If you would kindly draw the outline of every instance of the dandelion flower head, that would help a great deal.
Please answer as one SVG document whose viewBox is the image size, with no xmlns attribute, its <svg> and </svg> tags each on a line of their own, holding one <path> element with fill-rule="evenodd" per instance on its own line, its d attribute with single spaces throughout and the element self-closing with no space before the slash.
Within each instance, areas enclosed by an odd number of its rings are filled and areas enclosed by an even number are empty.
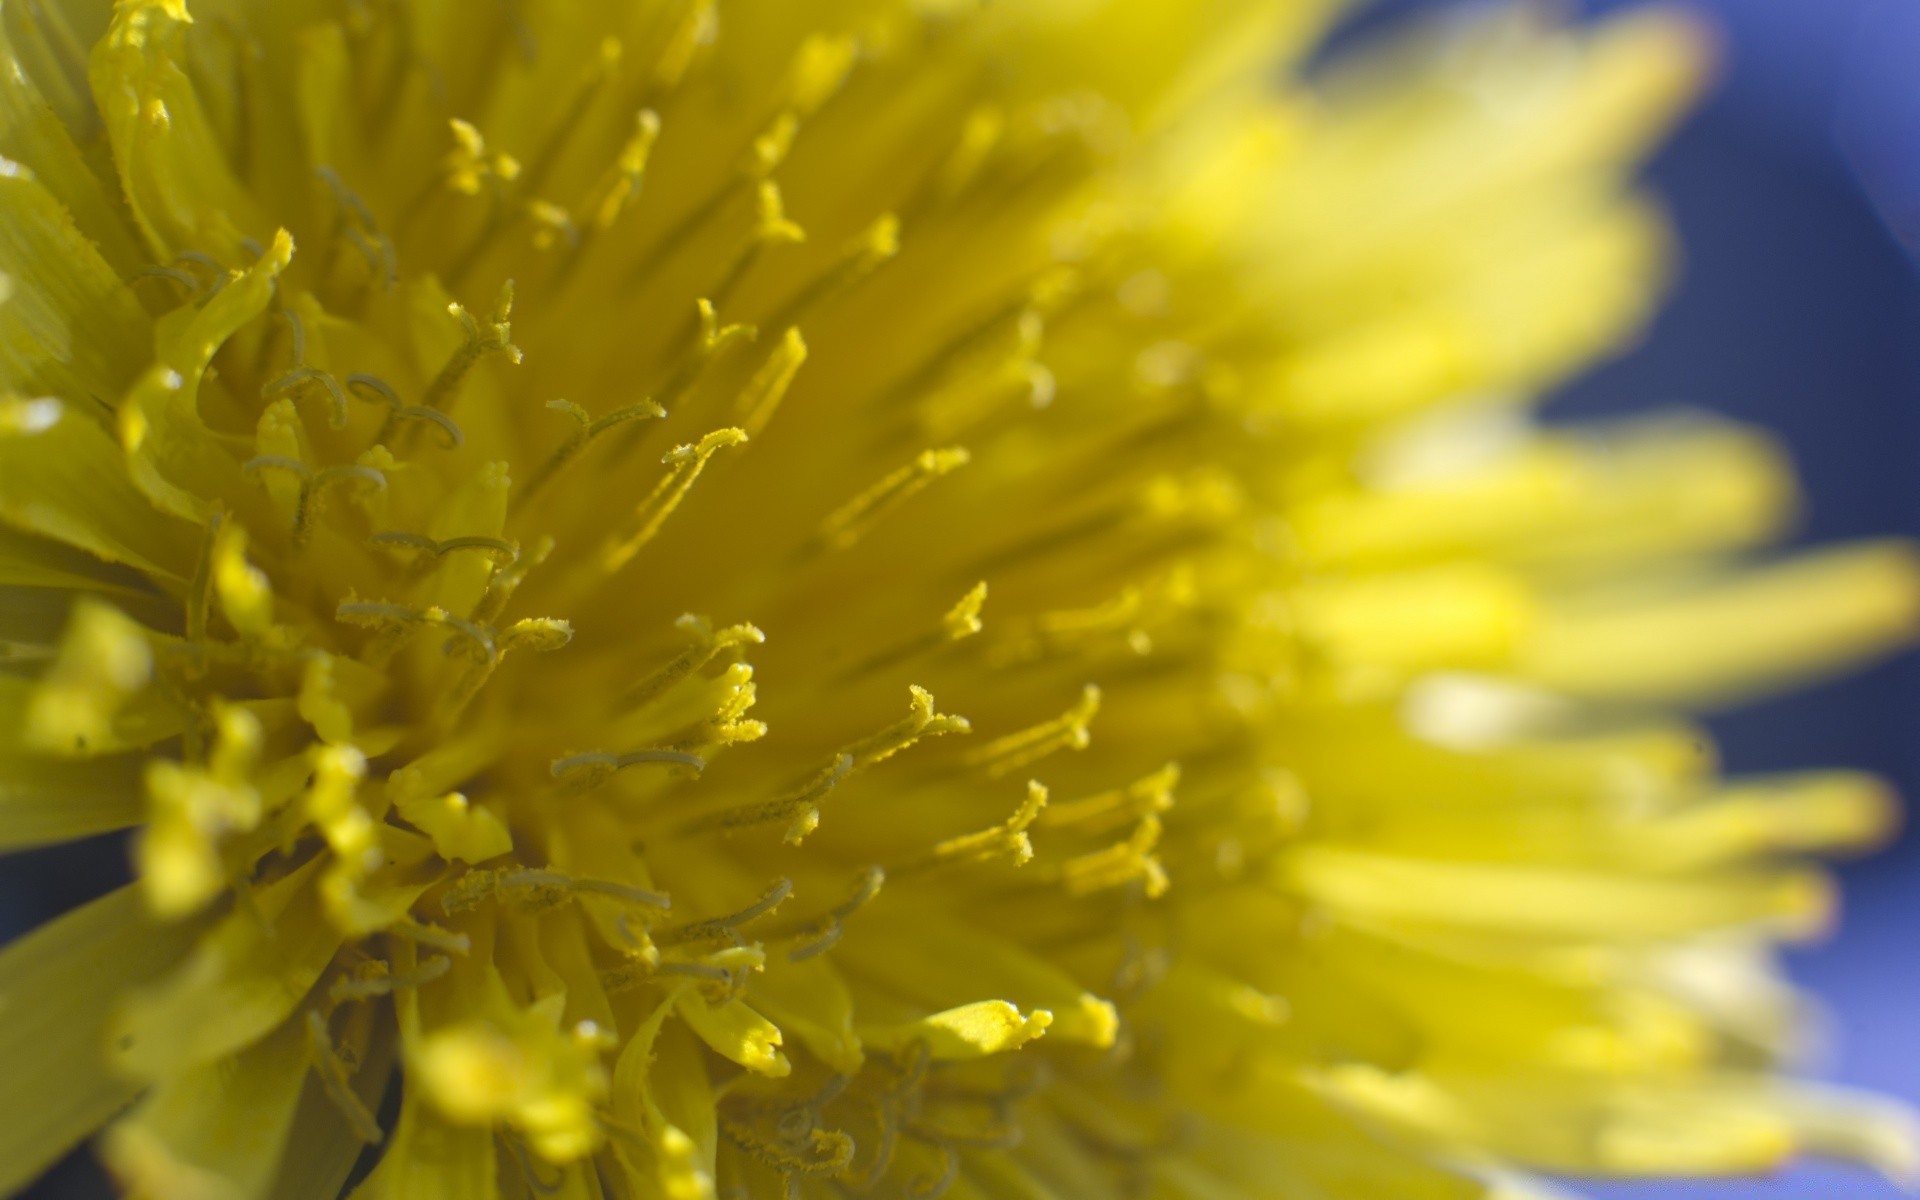
<svg viewBox="0 0 1920 1200">
<path fill-rule="evenodd" d="M 1527 7 L 1487 8 L 1310 74 L 1301 65 L 1338 6 L 1323 0 L 495 0 L 7 0 L 0 21 L 0 845 L 15 849 L 129 829 L 135 881 L 0 951 L 0 1189 L 17 1189 L 86 1137 L 131 1194 L 164 1198 L 797 1197 L 1457 1197 L 1528 1194 L 1527 1172 L 1688 1173 L 1760 1169 L 1803 1151 L 1909 1166 L 1897 1113 L 1781 1080 L 1797 1007 L 1769 967 L 1773 944 L 1820 927 L 1830 898 L 1807 854 L 1871 841 L 1889 821 L 1880 787 L 1841 771 L 1723 782 L 1685 708 L 1872 654 L 1913 627 L 1916 573 L 1904 548 L 1868 545 L 1760 567 L 1742 561 L 1791 515 L 1787 468 L 1762 436 L 1702 417 L 1584 430 L 1530 422 L 1540 392 L 1632 336 L 1664 281 L 1664 227 L 1627 177 L 1702 75 L 1701 31 L 1658 10 L 1571 30 Z"/>
</svg>

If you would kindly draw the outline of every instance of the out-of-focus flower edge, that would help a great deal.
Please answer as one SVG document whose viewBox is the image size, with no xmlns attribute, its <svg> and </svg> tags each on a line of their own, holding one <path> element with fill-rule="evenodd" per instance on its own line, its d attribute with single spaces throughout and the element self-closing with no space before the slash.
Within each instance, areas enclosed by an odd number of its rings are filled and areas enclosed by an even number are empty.
<svg viewBox="0 0 1920 1200">
<path fill-rule="evenodd" d="M 136 880 L 0 950 L 0 1191 L 17 1191 L 86 1137 L 131 1195 L 204 1200 L 358 1197 L 1445 1197 L 1534 1195 L 1529 1173 L 1690 1174 L 1764 1170 L 1806 1151 L 1913 1173 L 1912 1123 L 1894 1104 L 1790 1081 L 1799 1003 L 1772 970 L 1772 947 L 1827 923 L 1830 889 L 1809 856 L 1873 844 L 1893 821 L 1882 786 L 1844 770 L 1723 781 L 1702 733 L 1676 713 L 1844 666 L 1908 638 L 1920 593 L 1910 548 L 1871 544 L 1763 564 L 1754 555 L 1792 519 L 1791 473 L 1765 436 L 1699 415 L 1582 429 L 1534 425 L 1529 404 L 1562 377 L 1630 341 L 1665 281 L 1666 232 L 1626 176 L 1700 84 L 1709 40 L 1687 18 L 1652 9 L 1569 30 L 1533 7 L 1476 7 L 1307 74 L 1299 65 L 1339 6 L 1319 0 L 609 0 L 7 0 L 0 27 L 0 849 L 129 830 Z"/>
</svg>

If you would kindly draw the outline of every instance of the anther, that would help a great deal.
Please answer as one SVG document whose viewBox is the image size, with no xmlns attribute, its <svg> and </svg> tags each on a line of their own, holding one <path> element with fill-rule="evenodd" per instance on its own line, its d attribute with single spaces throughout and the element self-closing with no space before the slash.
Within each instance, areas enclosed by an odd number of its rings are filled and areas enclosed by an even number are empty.
<svg viewBox="0 0 1920 1200">
<path fill-rule="evenodd" d="M 654 934 L 656 945 L 672 946 L 712 940 L 725 940 L 733 937 L 739 928 L 770 913 L 780 906 L 792 894 L 792 882 L 781 877 L 772 884 L 751 904 L 733 913 L 660 931 Z"/>
<path fill-rule="evenodd" d="M 463 345 L 457 349 L 428 386 L 421 400 L 422 407 L 443 411 L 449 407 L 465 375 L 480 359 L 491 354 L 500 354 L 516 365 L 522 361 L 522 351 L 511 342 L 511 314 L 514 296 L 514 283 L 509 279 L 502 287 L 488 320 L 484 326 L 463 306 L 456 302 L 449 303 L 448 312 L 459 321 L 465 334 Z"/>
<path fill-rule="evenodd" d="M 607 540 L 600 554 L 600 569 L 609 574 L 620 569 L 651 540 L 684 498 L 710 458 L 720 449 L 740 445 L 748 440 L 747 434 L 739 428 L 723 428 L 709 433 L 697 443 L 678 446 L 663 457 L 662 462 L 670 471 L 626 520 L 621 532 Z"/>
<path fill-rule="evenodd" d="M 501 568 L 511 567 L 519 558 L 519 547 L 514 543 L 496 537 L 477 535 L 460 536 L 438 541 L 426 535 L 402 531 L 380 531 L 367 538 L 371 545 L 391 546 L 420 552 L 427 559 L 438 559 L 456 551 L 477 551 L 490 558 Z"/>
<path fill-rule="evenodd" d="M 281 308 L 278 313 L 288 325 L 292 341 L 291 365 L 288 373 L 262 387 L 261 394 L 264 399 L 283 394 L 295 393 L 308 383 L 318 383 L 328 392 L 331 402 L 330 426 L 335 429 L 344 429 L 348 419 L 346 394 L 340 383 L 329 373 L 306 365 L 306 338 L 302 318 L 293 309 Z"/>
<path fill-rule="evenodd" d="M 899 219 L 890 213 L 881 216 L 850 244 L 837 264 L 806 284 L 764 323 L 774 329 L 801 324 L 801 318 L 829 299 L 840 294 L 866 278 L 899 253 Z"/>
<path fill-rule="evenodd" d="M 388 928 L 389 933 L 461 958 L 471 953 L 471 939 L 467 934 L 449 931 L 404 915 L 400 920 Z"/>
<path fill-rule="evenodd" d="M 565 795 L 580 795 L 595 789 L 618 772 L 641 764 L 656 764 L 683 767 L 697 775 L 706 769 L 706 761 L 698 755 L 673 749 L 649 748 L 616 755 L 608 752 L 587 752 L 570 755 L 553 760 L 550 765 L 550 775 L 563 783 Z"/>
<path fill-rule="evenodd" d="M 1010 857 L 1016 866 L 1024 865 L 1033 858 L 1033 847 L 1027 832 L 1046 805 L 1049 790 L 1037 781 L 1028 781 L 1026 798 L 1006 822 L 987 830 L 955 837 L 938 843 L 927 856 L 896 869 L 898 873 L 915 872 L 938 866 L 972 864 L 1003 856 Z"/>
<path fill-rule="evenodd" d="M 956 604 L 943 615 L 937 628 L 879 652 L 850 666 L 839 678 L 843 681 L 862 677 L 884 668 L 895 667 L 920 655 L 974 636 L 984 628 L 980 615 L 987 596 L 987 584 L 982 581 L 969 590 Z"/>
<path fill-rule="evenodd" d="M 323 164 L 315 168 L 315 174 L 327 187 L 341 211 L 335 223 L 335 234 L 346 239 L 364 259 L 383 290 L 391 291 L 398 283 L 398 268 L 393 241 L 380 231 L 371 211 L 357 194 L 347 187 L 333 168 Z"/>
<path fill-rule="evenodd" d="M 592 227 L 601 231 L 611 228 L 620 215 L 640 194 L 648 162 L 661 129 L 660 117 L 652 109 L 642 109 L 636 115 L 634 131 L 623 145 L 608 173 L 590 190 L 582 209 L 591 214 Z"/>
<path fill-rule="evenodd" d="M 1061 749 L 1083 750 L 1091 741 L 1089 726 L 1099 709 L 1101 694 L 1097 686 L 1084 687 L 1081 700 L 1061 716 L 1029 729 L 998 738 L 968 756 L 969 765 L 984 767 L 990 778 L 1001 778 Z"/>
<path fill-rule="evenodd" d="M 296 548 L 304 547 L 311 536 L 313 520 L 318 514 L 322 490 L 338 486 L 359 484 L 385 491 L 387 484 L 385 475 L 373 467 L 354 464 L 336 465 L 314 471 L 298 459 L 277 455 L 260 455 L 242 463 L 242 474 L 255 477 L 267 471 L 280 471 L 294 476 L 300 483 L 295 508 L 292 541 Z"/>
<path fill-rule="evenodd" d="M 870 866 L 864 870 L 854 892 L 850 898 L 786 935 L 797 939 L 797 944 L 786 954 L 790 961 L 801 962 L 825 952 L 843 937 L 845 920 L 876 897 L 886 880 L 886 872 L 878 866 Z"/>
<path fill-rule="evenodd" d="M 496 571 L 485 592 L 473 611 L 472 617 L 478 623 L 490 623 L 498 618 L 519 586 L 534 567 L 546 561 L 556 544 L 552 537 L 544 535 L 534 543 L 530 552 L 523 554 L 517 562 L 508 568 Z"/>
<path fill-rule="evenodd" d="M 389 653 L 398 640 L 393 636 L 411 627 L 427 625 L 444 627 L 461 636 L 478 651 L 483 660 L 490 664 L 497 660 L 498 649 L 492 632 L 476 623 L 457 617 L 436 606 L 425 609 L 414 609 L 386 602 L 346 601 L 336 607 L 336 618 L 342 622 L 381 631 L 389 644 L 383 644 L 382 650 Z"/>
<path fill-rule="evenodd" d="M 675 621 L 675 627 L 692 635 L 694 640 L 682 651 L 650 674 L 619 699 L 617 706 L 624 710 L 637 709 L 662 695 L 672 687 L 719 656 L 745 647 L 764 643 L 765 635 L 752 624 L 735 625 L 716 631 L 707 618 L 693 614 L 686 614 Z"/>
<path fill-rule="evenodd" d="M 910 685 L 910 710 L 907 717 L 848 747 L 847 751 L 852 760 L 851 770 L 859 771 L 885 760 L 925 738 L 972 731 L 970 722 L 964 717 L 936 713 L 933 694 L 918 685 Z"/>
<path fill-rule="evenodd" d="M 370 999 L 390 994 L 397 990 L 416 988 L 441 978 L 451 969 L 451 958 L 437 954 L 423 961 L 412 971 L 395 974 L 390 971 L 384 961 L 377 960 L 364 964 L 357 971 L 337 977 L 328 990 L 329 1001 L 334 1005 Z"/>
<path fill-rule="evenodd" d="M 172 266 L 146 265 L 134 271 L 130 282 L 148 279 L 161 279 L 174 283 L 186 292 L 188 299 L 198 298 L 203 286 L 201 281 L 187 271 Z"/>
<path fill-rule="evenodd" d="M 458 449 L 465 443 L 462 431 L 450 416 L 436 409 L 418 405 L 406 407 L 391 387 L 378 377 L 362 372 L 346 377 L 345 385 L 349 393 L 365 401 L 385 404 L 389 415 L 374 438 L 376 443 L 386 443 L 400 420 L 425 421 L 438 427 L 444 449 Z"/>
<path fill-rule="evenodd" d="M 1133 833 L 1127 840 L 1112 846 L 1068 860 L 1062 867 L 1062 878 L 1069 894 L 1079 897 L 1140 879 L 1145 894 L 1150 900 L 1166 893 L 1169 881 L 1161 862 L 1151 854 L 1162 833 L 1162 823 L 1157 815 L 1149 813 L 1140 819 Z"/>
<path fill-rule="evenodd" d="M 768 424 L 807 357 L 807 346 L 798 329 L 789 327 L 779 344 L 741 392 L 735 403 L 735 412 L 748 436 L 757 436 Z"/>
<path fill-rule="evenodd" d="M 1094 832 L 1121 827 L 1146 815 L 1163 813 L 1172 807 L 1174 800 L 1173 792 L 1179 781 L 1181 772 L 1178 764 L 1170 763 L 1159 770 L 1125 787 L 1077 800 L 1052 804 L 1039 818 L 1038 827 L 1045 829 L 1074 827 L 1083 832 Z"/>
<path fill-rule="evenodd" d="M 681 827 L 680 832 L 686 834 L 737 830 L 780 821 L 789 822 L 784 838 L 787 843 L 797 845 L 818 826 L 820 801 L 854 769 L 854 755 L 843 751 L 824 767 L 788 792 L 771 800 L 724 810 L 693 819 Z"/>
<path fill-rule="evenodd" d="M 576 429 L 529 478 L 515 498 L 516 507 L 530 501 L 582 451 L 596 439 L 609 430 L 628 422 L 643 419 L 663 419 L 668 414 L 664 408 L 650 400 L 616 410 L 596 420 L 581 406 L 565 399 L 547 402 L 546 408 L 566 414 L 575 422 Z"/>
<path fill-rule="evenodd" d="M 833 550 L 843 550 L 852 546 L 885 518 L 936 480 L 968 462 L 971 455 L 963 447 L 923 451 L 912 463 L 895 471 L 827 517 L 820 526 L 818 539 Z"/>
<path fill-rule="evenodd" d="M 785 214 L 782 195 L 776 182 L 765 180 L 756 189 L 756 214 L 755 223 L 746 240 L 707 292 L 715 308 L 723 305 L 767 250 L 778 246 L 799 244 L 806 240 L 805 231 Z"/>
</svg>

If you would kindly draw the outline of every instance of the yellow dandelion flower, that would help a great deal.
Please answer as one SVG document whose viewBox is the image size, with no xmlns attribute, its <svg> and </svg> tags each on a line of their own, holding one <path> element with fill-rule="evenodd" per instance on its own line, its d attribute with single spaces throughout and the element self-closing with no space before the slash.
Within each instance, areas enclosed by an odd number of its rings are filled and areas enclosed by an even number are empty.
<svg viewBox="0 0 1920 1200">
<path fill-rule="evenodd" d="M 1874 782 L 1839 772 L 1724 783 L 1679 707 L 1835 666 L 1907 635 L 1920 589 L 1906 548 L 1848 548 L 1777 566 L 1736 565 L 1792 508 L 1781 457 L 1753 432 L 1697 418 L 1590 432 L 1529 426 L 1526 400 L 1632 332 L 1662 280 L 1662 223 L 1622 180 L 1701 74 L 1699 32 L 1657 11 L 1574 32 L 1517 7 L 1279 86 L 1332 14 L 1332 0 L 609 0 L 37 0 L 0 10 L 0 845 L 17 848 L 128 828 L 137 880 L 0 951 L 0 1190 L 13 1191 L 88 1136 L 135 1196 L 480 1198 L 1477 1196 L 1527 1194 L 1526 1172 L 1737 1172 L 1804 1150 L 1911 1168 L 1900 1114 L 1780 1080 L 1795 1007 L 1769 969 L 1770 946 L 1826 920 L 1828 889 L 1803 856 L 1875 837 L 1890 807 Z"/>
</svg>

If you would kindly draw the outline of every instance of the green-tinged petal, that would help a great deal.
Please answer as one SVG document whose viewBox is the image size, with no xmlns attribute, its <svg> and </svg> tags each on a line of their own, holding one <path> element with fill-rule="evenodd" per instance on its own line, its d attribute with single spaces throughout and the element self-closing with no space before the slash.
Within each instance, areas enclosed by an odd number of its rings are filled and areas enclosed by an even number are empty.
<svg viewBox="0 0 1920 1200">
<path fill-rule="evenodd" d="M 150 324 L 133 294 L 76 227 L 65 209 L 26 167 L 0 159 L 0 273 L 8 277 L 9 293 L 0 305 L 0 388 L 35 395 L 52 394 L 79 403 L 111 403 L 143 365 L 151 341 Z"/>
<path fill-rule="evenodd" d="M 162 580 L 183 580 L 191 576 L 199 539 L 191 525 L 160 513 L 132 483 L 120 448 L 94 417 L 60 400 L 0 398 L 0 522 L 82 550 L 99 558 L 133 567 Z M 6 306 L 0 305 L 0 322 L 5 321 Z"/>
<path fill-rule="evenodd" d="M 1118 1031 L 1118 1016 L 1111 1004 L 1081 987 L 1056 966 L 980 927 L 925 912 L 878 909 L 860 930 L 835 948 L 835 961 L 849 973 L 871 979 L 886 979 L 917 1001 L 943 1008 L 985 999 L 1003 1000 L 1024 1010 L 1045 1009 L 1051 1014 L 1050 1039 L 1072 1041 L 1099 1047 L 1112 1046 Z"/>
<path fill-rule="evenodd" d="M 167 977 L 129 999 L 115 1020 L 114 1050 L 117 1064 L 133 1078 L 155 1080 L 217 1059 L 253 1043 L 286 1019 L 318 978 L 341 944 L 342 934 L 327 921 L 314 882 L 322 860 L 317 860 L 254 894 L 251 904 L 238 906 L 199 944 L 191 958 Z"/>
<path fill-rule="evenodd" d="M 82 79 L 75 79 L 50 60 L 55 54 L 46 35 L 58 38 L 65 32 L 33 27 L 64 18 L 53 5 L 8 4 L 0 28 L 0 63 L 23 68 L 0 70 L 0 155 L 29 169 L 73 217 L 80 231 L 98 246 L 106 260 L 123 276 L 142 264 L 141 253 L 117 206 L 117 186 L 93 172 L 74 138 L 90 123 L 91 104 Z M 89 120 L 72 119 L 82 105 Z M 17 23 L 29 27 L 16 36 L 13 28 Z"/>
<path fill-rule="evenodd" d="M 117 5 L 110 29 L 94 48 L 89 68 L 91 90 L 107 130 L 131 210 L 156 255 L 168 260 L 183 252 L 196 251 L 227 257 L 240 253 L 245 235 L 265 233 L 251 217 L 254 204 L 234 177 L 228 159 L 184 69 L 182 35 L 190 22 L 185 5 L 171 0 L 138 0 Z"/>
<path fill-rule="evenodd" d="M 128 756 L 79 761 L 47 759 L 11 754 L 0 755 L 0 852 L 76 839 L 132 826 L 142 819 L 141 760 Z"/>
<path fill-rule="evenodd" d="M 244 486 L 240 465 L 227 447 L 218 442 L 199 414 L 198 393 L 216 353 L 236 331 L 265 312 L 279 277 L 292 258 L 293 241 L 285 231 L 279 231 L 265 254 L 182 322 L 164 321 L 158 347 L 159 363 L 147 371 L 131 389 L 119 410 L 119 430 L 133 480 L 158 509 L 200 525 L 209 522 L 216 498 L 240 496 Z"/>
<path fill-rule="evenodd" d="M 877 1048 L 901 1053 L 916 1044 L 924 1045 L 933 1061 L 957 1061 L 1011 1051 L 1041 1036 L 1052 1022 L 1052 1014 L 1043 1009 L 1024 1014 L 1010 1003 L 995 1000 L 978 1002 L 939 1012 L 916 1021 L 886 1026 L 861 1026 L 862 1040 Z"/>
<path fill-rule="evenodd" d="M 203 1197 L 207 1200 L 264 1200 L 289 1133 L 308 1067 L 305 1024 L 295 1019 L 237 1055 L 181 1071 L 156 1084 L 128 1116 L 109 1128 L 101 1147 L 109 1168 L 131 1195 Z"/>
<path fill-rule="evenodd" d="M 72 547 L 29 534 L 0 523 L 0 586 L 66 588 L 113 593 L 148 592 L 135 575 L 113 566 Z"/>
<path fill-rule="evenodd" d="M 134 1097 L 139 1087 L 110 1070 L 107 1048 L 108 1017 L 125 990 L 159 975 L 186 954 L 199 928 L 195 923 L 157 926 L 147 918 L 135 888 L 125 887 L 69 913 L 0 950 L 0 1061 L 6 1062 L 7 1086 L 0 1090 L 0 1192 L 11 1194 L 47 1167 Z"/>
<path fill-rule="evenodd" d="M 277 1174 L 266 1194 L 274 1200 L 336 1200 L 366 1145 L 335 1099 L 330 1098 L 317 1075 L 309 1077 L 293 1119 L 292 1128 Z M 354 1096 L 366 1112 L 377 1112 L 394 1072 L 395 1032 L 383 1011 L 373 1027 L 370 1045 L 351 1081 Z"/>
</svg>

